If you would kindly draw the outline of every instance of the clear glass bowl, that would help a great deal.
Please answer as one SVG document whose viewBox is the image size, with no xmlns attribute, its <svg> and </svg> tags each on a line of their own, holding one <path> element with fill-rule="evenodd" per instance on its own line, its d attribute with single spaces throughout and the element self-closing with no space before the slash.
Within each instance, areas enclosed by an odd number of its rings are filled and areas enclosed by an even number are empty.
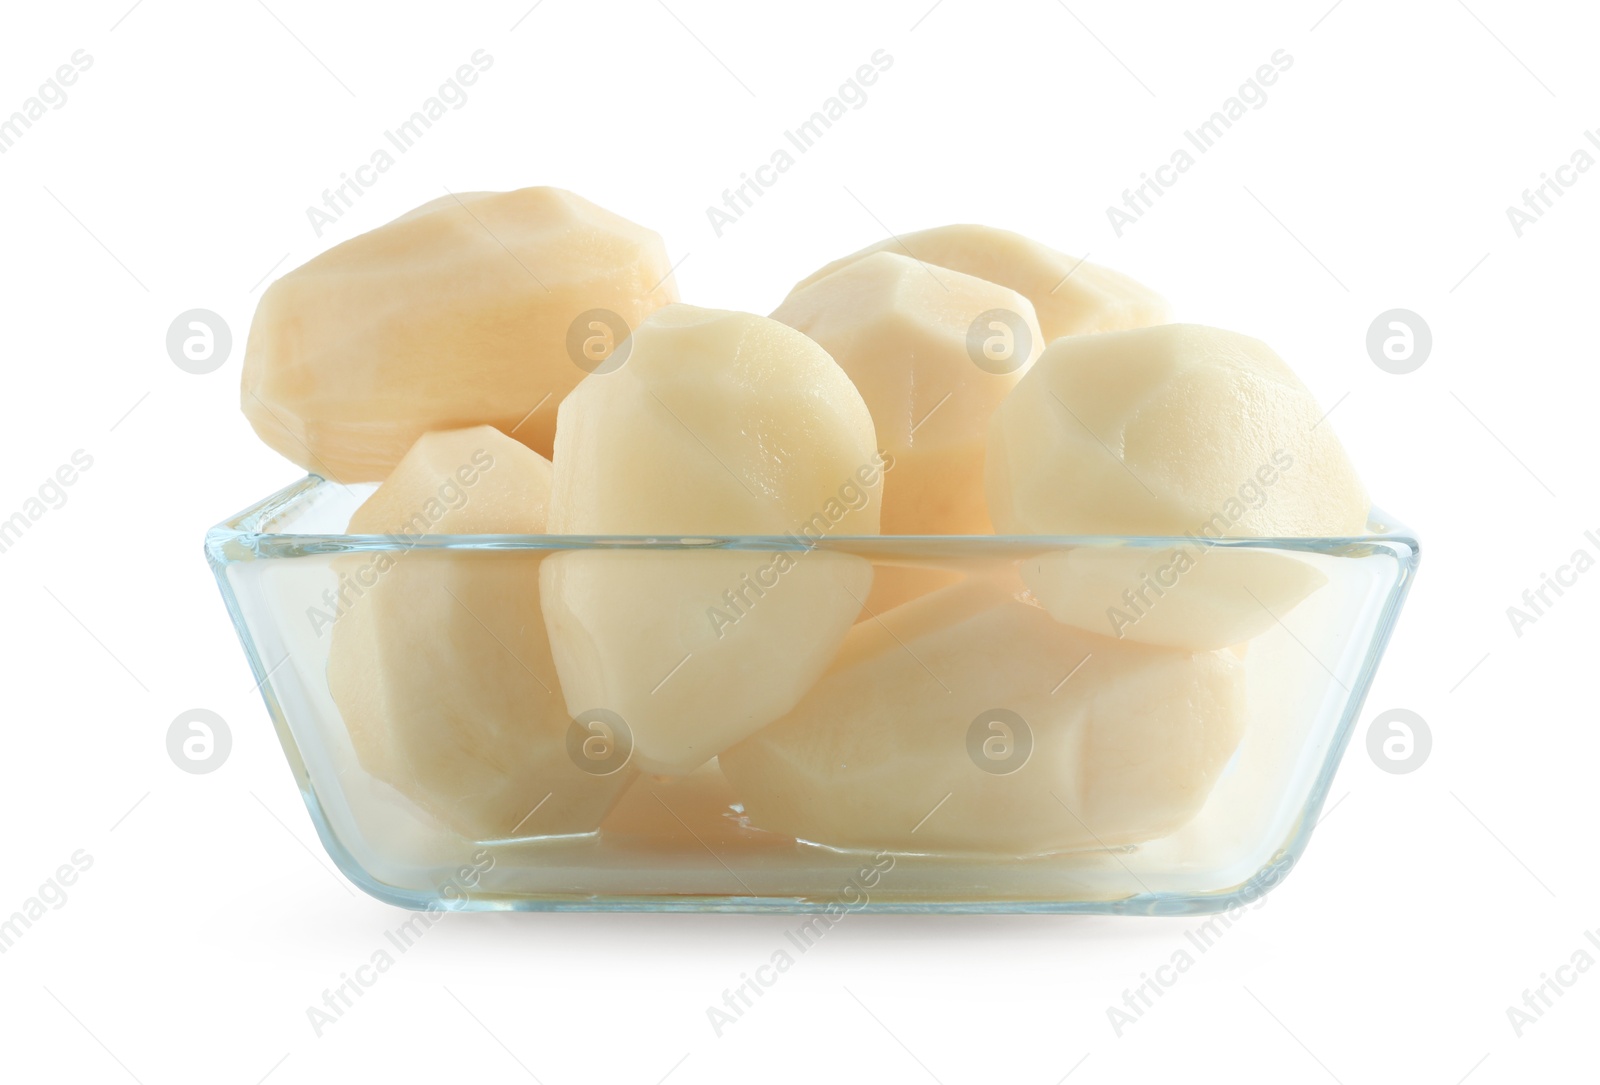
<svg viewBox="0 0 1600 1085">
<path fill-rule="evenodd" d="M 1067 537 L 625 538 L 344 534 L 351 515 L 373 486 L 342 487 L 311 475 L 211 530 L 206 551 L 318 834 L 343 874 L 374 897 L 405 907 L 474 910 L 622 910 L 1204 914 L 1252 901 L 1278 883 L 1303 853 L 1420 558 L 1416 540 L 1375 512 L 1369 535 L 1348 538 L 1244 539 Z M 696 728 L 748 730 L 802 697 L 793 712 L 689 772 L 700 755 Z M 615 704 L 566 704 L 558 669 L 589 695 L 601 688 Z M 857 597 L 841 613 L 836 587 Z"/>
</svg>

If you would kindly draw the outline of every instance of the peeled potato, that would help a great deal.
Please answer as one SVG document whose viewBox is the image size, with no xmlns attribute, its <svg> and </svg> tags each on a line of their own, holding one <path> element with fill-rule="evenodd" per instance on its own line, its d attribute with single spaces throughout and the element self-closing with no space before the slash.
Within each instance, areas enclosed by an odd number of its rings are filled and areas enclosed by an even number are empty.
<svg viewBox="0 0 1600 1085">
<path fill-rule="evenodd" d="M 438 198 L 369 233 L 342 243 L 274 282 L 262 297 L 249 335 L 243 373 L 242 408 L 263 442 L 314 473 L 343 482 L 382 480 L 422 433 L 490 423 L 546 456 L 551 453 L 556 405 L 598 363 L 590 344 L 620 344 L 646 315 L 678 297 L 660 236 L 559 188 L 529 188 L 505 193 L 471 193 Z"/>
<path fill-rule="evenodd" d="M 718 761 L 756 827 L 835 847 L 911 851 L 1025 855 L 1136 844 L 1170 834 L 1196 815 L 1239 742 L 1244 724 L 1244 672 L 1238 658 L 1227 652 L 1193 653 L 1114 641 L 1070 629 L 1016 596 L 1005 582 L 977 580 L 932 593 L 852 630 L 832 668 L 792 712 L 725 752 Z"/>
<path fill-rule="evenodd" d="M 735 741 L 787 711 L 826 668 L 871 589 L 871 563 L 851 555 L 822 552 L 707 552 L 567 552 L 548 559 L 541 584 L 544 614 L 558 672 L 573 716 L 599 708 L 619 715 L 631 732 L 634 766 L 651 774 L 689 773 Z"/>
<path fill-rule="evenodd" d="M 634 774 L 630 768 L 603 776 L 573 757 L 569 749 L 570 718 L 565 711 L 538 606 L 540 553 L 412 550 L 340 558 L 347 599 L 332 627 L 328 681 L 363 769 L 391 785 L 460 834 L 478 840 L 585 832 L 595 829 Z M 528 534 L 544 532 L 552 468 L 543 457 L 488 426 L 425 435 L 353 517 L 349 529 L 354 534 Z"/>
<path fill-rule="evenodd" d="M 921 565 L 902 565 L 876 560 L 874 564 L 871 594 L 866 600 L 858 621 L 869 620 L 908 601 L 964 579 L 964 572 L 956 568 Z"/>
<path fill-rule="evenodd" d="M 987 498 L 996 529 L 1004 533 L 1091 535 L 1317 536 L 1359 534 L 1365 527 L 1370 504 L 1354 469 L 1310 392 L 1265 344 L 1237 333 L 1191 325 L 1167 325 L 1104 335 L 1066 338 L 1053 343 L 998 409 L 991 423 L 986 466 Z"/>
<path fill-rule="evenodd" d="M 1014 290 L 1031 301 L 1046 343 L 1063 336 L 1122 330 L 1160 323 L 1166 319 L 1166 303 L 1154 292 L 1122 274 L 1060 253 L 1020 234 L 981 225 L 951 225 L 893 237 L 823 267 L 793 288 L 791 297 L 826 276 L 875 252 L 899 252 L 928 265 L 974 276 Z"/>
<path fill-rule="evenodd" d="M 1089 547 L 1050 552 L 1020 563 L 1022 579 L 1055 620 L 1098 634 L 1145 643 L 1203 651 L 1239 645 L 1270 629 L 1279 617 L 1327 582 L 1327 576 L 1303 559 L 1279 552 L 1215 547 L 1195 542 L 1164 549 Z"/>
<path fill-rule="evenodd" d="M 560 407 L 550 517 L 552 534 L 791 535 L 783 549 L 619 550 L 564 552 L 547 561 L 541 575 L 543 612 L 567 704 L 574 716 L 597 708 L 618 715 L 632 732 L 635 765 L 650 773 L 687 773 L 790 708 L 823 669 L 870 593 L 871 563 L 854 555 L 807 549 L 807 539 L 878 533 L 882 468 L 870 415 L 854 385 L 821 347 L 794 330 L 763 317 L 674 305 L 656 312 L 635 331 L 625 365 L 587 377 Z"/>
<path fill-rule="evenodd" d="M 1042 350 L 1043 340 L 1030 303 L 1017 292 L 971 276 L 942 269 L 936 274 L 909 258 L 886 250 L 863 257 L 793 292 L 772 317 L 801 331 L 825 348 L 855 383 L 871 412 L 880 444 L 893 456 L 894 467 L 884 480 L 882 527 L 883 534 L 988 534 L 991 529 L 983 492 L 984 445 L 992 412 Z"/>
<path fill-rule="evenodd" d="M 993 416 L 988 447 L 985 488 L 997 530 L 1010 533 L 1073 535 L 1147 535 L 1188 537 L 1189 543 L 1160 551 L 1092 547 L 1056 552 L 1022 565 L 1023 579 L 1055 618 L 1080 628 L 1142 642 L 1204 651 L 1242 642 L 1258 634 L 1326 582 L 1323 575 L 1300 558 L 1270 551 L 1209 547 L 1204 539 L 1359 534 L 1366 525 L 1369 502 L 1353 468 L 1311 394 L 1266 345 L 1236 333 L 1190 325 L 1168 325 L 1053 343 Z"/>
</svg>

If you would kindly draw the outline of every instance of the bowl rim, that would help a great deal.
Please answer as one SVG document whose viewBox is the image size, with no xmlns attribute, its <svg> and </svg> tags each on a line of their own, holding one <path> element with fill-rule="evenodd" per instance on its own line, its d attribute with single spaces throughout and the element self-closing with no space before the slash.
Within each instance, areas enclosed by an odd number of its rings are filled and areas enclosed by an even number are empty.
<svg viewBox="0 0 1600 1085">
<path fill-rule="evenodd" d="M 606 550 L 811 552 L 821 550 L 888 558 L 909 547 L 920 557 L 938 556 L 941 549 L 968 555 L 981 548 L 985 557 L 1024 556 L 1044 551 L 1084 547 L 1166 549 L 1176 546 L 1284 550 L 1363 557 L 1377 550 L 1415 559 L 1420 549 L 1415 532 L 1376 506 L 1370 509 L 1366 534 L 1323 536 L 1095 535 L 829 535 L 817 538 L 800 535 L 665 535 L 451 534 L 365 534 L 342 532 L 285 532 L 268 530 L 267 524 L 335 486 L 351 492 L 350 487 L 310 473 L 218 523 L 206 533 L 206 552 L 212 561 L 223 564 L 256 558 L 291 557 L 344 552 L 409 552 L 419 550 L 536 551 Z M 376 488 L 375 482 L 356 485 Z"/>
</svg>

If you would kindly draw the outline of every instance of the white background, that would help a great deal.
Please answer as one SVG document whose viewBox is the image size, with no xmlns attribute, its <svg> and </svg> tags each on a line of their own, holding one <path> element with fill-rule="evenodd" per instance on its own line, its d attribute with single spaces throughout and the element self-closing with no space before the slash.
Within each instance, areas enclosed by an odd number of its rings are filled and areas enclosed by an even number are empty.
<svg viewBox="0 0 1600 1085">
<path fill-rule="evenodd" d="M 94 865 L 0 960 L 0 1077 L 147 1082 L 411 1080 L 1059 1082 L 1156 1080 L 1490 1082 L 1593 1079 L 1600 967 L 1517 1037 L 1505 1012 L 1600 929 L 1595 843 L 1597 570 L 1518 636 L 1505 611 L 1600 529 L 1594 470 L 1596 169 L 1518 238 L 1505 212 L 1600 127 L 1595 13 L 1584 5 L 1432 0 L 1187 5 L 1038 0 L 791 4 L 508 2 L 450 6 L 121 0 L 8 7 L 0 37 L 0 116 L 17 107 L 78 48 L 94 59 L 68 96 L 0 157 L 1 519 L 80 448 L 95 465 L 0 562 L 0 661 L 5 687 L 0 914 L 10 914 L 80 848 Z M 1295 873 L 1118 1037 L 1105 1009 L 1187 943 L 1194 920 L 851 916 L 719 1039 L 705 1010 L 778 948 L 794 917 L 511 915 L 449 916 L 319 1039 L 305 1013 L 406 916 L 345 886 L 320 851 L 200 551 L 204 529 L 300 473 L 256 441 L 236 408 L 242 342 L 263 280 L 445 191 L 563 185 L 665 235 L 686 301 L 765 312 L 818 264 L 896 232 L 967 220 L 1014 228 L 1149 282 L 1187 318 L 1249 332 L 1272 343 L 1320 397 L 1379 503 L 1421 534 L 1424 566 L 1309 851 Z M 720 239 L 704 212 L 879 48 L 895 59 L 862 108 L 847 115 Z M 464 107 L 447 115 L 320 239 L 304 214 L 478 48 L 495 58 Z M 1279 48 L 1294 58 L 1263 107 L 1248 114 L 1120 239 L 1105 212 Z M 1421 712 L 1433 729 L 1433 755 L 1410 776 L 1381 772 L 1364 752 L 1366 724 L 1393 706 Z M 198 306 L 223 314 L 236 337 L 229 363 L 206 377 L 179 371 L 163 342 L 175 315 Z M 180 773 L 164 747 L 172 718 L 196 706 L 222 713 L 235 737 L 231 759 L 211 776 Z M 1434 351 L 1417 373 L 1393 377 L 1366 356 L 1367 325 L 1394 306 L 1416 310 L 1433 328 Z"/>
</svg>

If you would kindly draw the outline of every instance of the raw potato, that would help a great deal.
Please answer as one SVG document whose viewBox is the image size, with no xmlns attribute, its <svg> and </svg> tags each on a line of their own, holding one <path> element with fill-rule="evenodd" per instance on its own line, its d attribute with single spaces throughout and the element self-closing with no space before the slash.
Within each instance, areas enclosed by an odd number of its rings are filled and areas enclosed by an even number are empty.
<svg viewBox="0 0 1600 1085">
<path fill-rule="evenodd" d="M 382 480 L 423 433 L 481 424 L 494 425 L 547 457 L 551 454 L 556 406 L 585 373 L 569 351 L 569 332 L 579 314 L 608 309 L 633 329 L 655 309 L 678 298 L 660 236 L 559 188 L 529 188 L 505 193 L 473 193 L 441 197 L 385 225 L 338 245 L 273 283 L 262 297 L 248 339 L 243 373 L 242 408 L 262 441 L 311 472 L 343 482 Z M 604 325 L 578 342 L 600 335 L 618 340 Z"/>
<path fill-rule="evenodd" d="M 598 708 L 618 714 L 632 733 L 633 765 L 646 773 L 680 775 L 694 770 L 726 747 L 789 710 L 828 666 L 871 589 L 872 567 L 865 559 L 838 552 L 655 551 L 561 552 L 546 561 L 541 582 L 544 615 L 567 706 L 574 717 Z"/>
<path fill-rule="evenodd" d="M 328 680 L 362 766 L 470 840 L 484 840 L 585 832 L 594 830 L 634 775 L 630 768 L 602 776 L 581 770 L 568 751 L 569 716 L 561 699 L 538 604 L 540 554 L 535 552 L 403 551 L 341 558 L 338 564 L 352 586 L 349 608 L 332 626 Z M 488 426 L 423 436 L 385 484 L 357 510 L 348 529 L 355 534 L 542 534 L 552 471 L 548 460 Z"/>
<path fill-rule="evenodd" d="M 1346 456 L 1312 396 L 1269 347 L 1242 335 L 1198 326 L 1167 325 L 1121 333 L 1066 339 L 1051 345 L 993 417 L 986 469 L 989 507 L 1000 532 L 1033 534 L 1180 536 L 1191 541 L 1161 552 L 1095 547 L 1052 553 L 1022 565 L 1024 581 L 1058 621 L 1128 640 L 1199 650 L 1227 647 L 1257 636 L 1327 580 L 1299 557 L 1270 551 L 1207 547 L 1205 538 L 1355 535 L 1364 531 L 1370 504 Z"/>
<path fill-rule="evenodd" d="M 1053 343 L 996 412 L 991 424 L 986 467 L 987 502 L 998 532 L 1077 535 L 1334 536 L 1363 533 L 1370 505 L 1355 471 L 1311 394 L 1266 344 L 1236 333 L 1192 325 L 1167 325 L 1104 335 L 1067 338 Z"/>
<path fill-rule="evenodd" d="M 1022 579 L 1056 620 L 1094 633 L 1144 643 L 1204 651 L 1240 645 L 1271 628 L 1280 617 L 1328 582 L 1325 575 L 1305 560 L 1285 553 L 1211 546 L 1196 542 L 1165 549 L 1085 547 L 1054 551 L 1020 563 Z"/>
<path fill-rule="evenodd" d="M 1159 838 L 1180 828 L 1198 812 L 1243 735 L 1244 668 L 1230 652 L 1191 653 L 1112 641 L 1060 625 L 1041 609 L 1015 597 L 1011 583 L 977 580 L 930 594 L 888 614 L 853 629 L 832 669 L 791 713 L 721 755 L 720 764 L 756 827 L 835 847 L 908 851 L 1026 855 L 1127 845 Z"/>
<path fill-rule="evenodd" d="M 808 335 L 829 352 L 859 389 L 873 416 L 879 443 L 894 459 L 884 482 L 882 530 L 885 535 L 960 535 L 992 532 L 983 492 L 983 458 L 989 420 L 995 408 L 1042 351 L 1043 339 L 1031 304 L 1017 292 L 971 276 L 942 269 L 936 274 L 910 258 L 886 251 L 866 256 L 794 292 L 771 316 Z M 983 316 L 979 351 L 992 344 L 981 368 L 969 349 L 969 333 Z"/>
<path fill-rule="evenodd" d="M 823 267 L 795 287 L 790 297 L 831 273 L 877 251 L 904 253 L 926 264 L 988 280 L 1024 295 L 1032 304 L 1047 344 L 1062 336 L 1101 333 L 1159 324 L 1167 319 L 1167 306 L 1161 297 L 1123 274 L 1060 253 L 1020 234 L 981 225 L 951 225 L 903 235 L 879 243 Z"/>
<path fill-rule="evenodd" d="M 963 571 L 951 568 L 905 566 L 875 560 L 871 593 L 866 600 L 858 621 L 869 621 L 899 605 L 943 587 L 961 581 L 966 575 Z"/>
<path fill-rule="evenodd" d="M 796 536 L 780 550 L 566 551 L 547 561 L 541 575 L 544 614 L 567 705 L 575 716 L 597 708 L 618 714 L 632 732 L 635 765 L 647 772 L 685 774 L 792 707 L 822 671 L 870 593 L 871 563 L 854 555 L 805 548 L 807 538 L 878 533 L 882 466 L 870 414 L 852 383 L 821 347 L 792 329 L 763 317 L 674 305 L 657 312 L 636 330 L 626 364 L 588 377 L 560 407 L 550 519 L 551 533 L 691 537 L 751 534 Z"/>
</svg>

